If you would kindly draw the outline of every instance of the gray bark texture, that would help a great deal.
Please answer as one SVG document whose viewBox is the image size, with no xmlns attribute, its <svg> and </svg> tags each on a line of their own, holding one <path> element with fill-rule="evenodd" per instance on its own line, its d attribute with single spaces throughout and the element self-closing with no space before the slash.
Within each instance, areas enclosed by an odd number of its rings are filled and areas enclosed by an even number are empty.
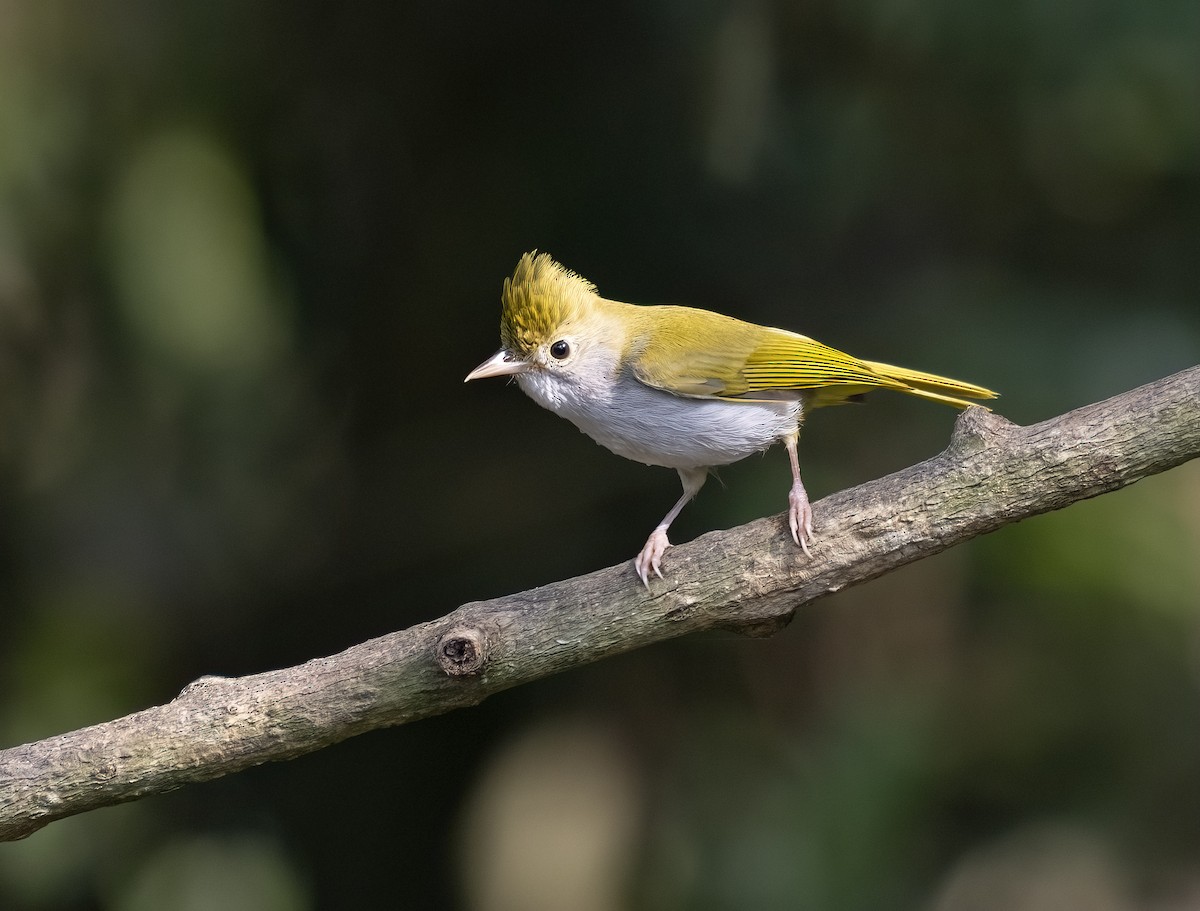
<svg viewBox="0 0 1200 911">
<path fill-rule="evenodd" d="M 201 678 L 170 702 L 119 719 L 0 751 L 0 841 L 24 838 L 53 820 L 223 776 L 259 764 L 298 757 L 374 728 L 397 725 L 479 703 L 493 693 L 613 655 L 699 630 L 723 628 L 761 636 L 779 629 L 806 603 L 1011 523 L 1120 488 L 1200 455 L 1200 366 L 1027 428 L 972 406 L 959 417 L 948 449 L 926 462 L 823 499 L 814 506 L 816 538 L 809 560 L 792 543 L 783 516 L 763 519 L 671 549 L 665 561 L 666 578 L 644 589 L 628 563 L 506 597 L 465 604 L 445 616 L 294 667 L 237 678 Z"/>
</svg>

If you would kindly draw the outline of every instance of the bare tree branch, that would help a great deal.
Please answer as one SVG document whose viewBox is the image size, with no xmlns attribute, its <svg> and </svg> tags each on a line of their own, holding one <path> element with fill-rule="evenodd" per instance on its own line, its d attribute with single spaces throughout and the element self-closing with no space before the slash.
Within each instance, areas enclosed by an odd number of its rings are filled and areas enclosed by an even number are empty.
<svg viewBox="0 0 1200 911">
<path fill-rule="evenodd" d="M 627 564 L 502 598 L 464 605 L 446 616 L 298 666 L 239 678 L 201 678 L 164 706 L 0 752 L 0 840 L 21 839 L 55 819 L 220 777 L 264 762 L 298 757 L 365 731 L 404 723 L 478 703 L 492 693 L 593 661 L 698 630 L 722 627 L 760 635 L 776 630 L 803 604 L 1005 525 L 1122 487 L 1200 455 L 1200 366 L 1113 398 L 1024 429 L 978 407 L 961 414 L 946 452 L 911 468 L 826 498 L 815 505 L 817 537 L 809 560 L 791 542 L 781 516 L 710 534 L 667 553 L 667 580 L 655 580 L 648 594 Z"/>
</svg>

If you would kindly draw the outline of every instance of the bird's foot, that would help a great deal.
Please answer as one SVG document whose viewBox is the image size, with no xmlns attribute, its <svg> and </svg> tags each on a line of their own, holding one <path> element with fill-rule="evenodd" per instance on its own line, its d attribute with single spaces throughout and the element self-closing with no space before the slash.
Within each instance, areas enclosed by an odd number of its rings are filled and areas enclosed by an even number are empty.
<svg viewBox="0 0 1200 911">
<path fill-rule="evenodd" d="M 668 547 L 672 546 L 668 539 L 666 528 L 656 528 L 634 561 L 637 573 L 644 585 L 649 589 L 649 578 L 651 570 L 660 578 L 664 578 L 660 565 L 662 557 Z"/>
<path fill-rule="evenodd" d="M 797 480 L 789 494 L 789 509 L 788 516 L 791 533 L 796 544 L 802 549 L 806 556 L 811 556 L 810 545 L 813 539 L 813 532 L 812 509 L 804 486 Z"/>
</svg>

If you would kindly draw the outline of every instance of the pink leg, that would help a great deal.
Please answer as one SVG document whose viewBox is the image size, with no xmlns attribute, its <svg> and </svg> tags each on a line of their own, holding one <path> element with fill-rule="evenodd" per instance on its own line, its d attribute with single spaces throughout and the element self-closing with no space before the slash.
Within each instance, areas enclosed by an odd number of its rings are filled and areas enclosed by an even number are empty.
<svg viewBox="0 0 1200 911">
<path fill-rule="evenodd" d="M 663 578 L 661 567 L 661 559 L 667 548 L 671 546 L 667 536 L 668 528 L 685 506 L 702 489 L 707 477 L 707 469 L 678 469 L 684 493 L 651 534 L 641 551 L 635 559 L 635 568 L 644 585 L 649 589 L 649 575 L 652 570 L 659 578 Z"/>
<path fill-rule="evenodd" d="M 789 524 L 793 539 L 807 556 L 811 556 L 810 547 L 813 537 L 812 511 L 808 496 L 801 479 L 797 450 L 798 433 L 786 438 L 784 442 L 789 456 L 793 478 L 793 483 L 789 496 Z"/>
</svg>

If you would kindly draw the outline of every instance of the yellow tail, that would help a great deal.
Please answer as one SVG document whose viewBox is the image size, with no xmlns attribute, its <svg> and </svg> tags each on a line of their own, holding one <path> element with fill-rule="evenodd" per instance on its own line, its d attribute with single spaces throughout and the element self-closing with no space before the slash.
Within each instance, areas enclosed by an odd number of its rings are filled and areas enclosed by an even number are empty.
<svg viewBox="0 0 1200 911">
<path fill-rule="evenodd" d="M 895 387 L 899 391 L 929 400 L 936 401 L 962 408 L 975 404 L 969 399 L 991 399 L 999 396 L 996 392 L 976 385 L 940 376 L 876 362 L 864 361 L 866 365 L 874 371 L 901 384 L 905 388 Z"/>
</svg>

